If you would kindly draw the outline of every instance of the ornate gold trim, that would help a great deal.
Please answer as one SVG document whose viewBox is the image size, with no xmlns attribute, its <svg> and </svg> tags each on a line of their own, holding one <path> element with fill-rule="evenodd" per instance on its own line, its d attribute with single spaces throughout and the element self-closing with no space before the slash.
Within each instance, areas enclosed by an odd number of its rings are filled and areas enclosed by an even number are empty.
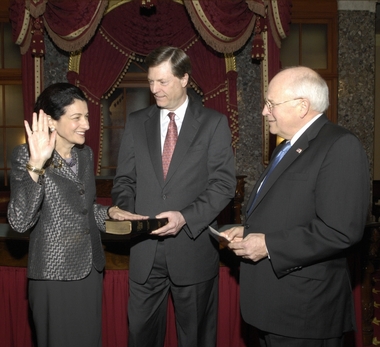
<svg viewBox="0 0 380 347">
<path fill-rule="evenodd" d="M 109 3 L 104 13 L 105 16 L 107 14 L 116 8 L 124 4 L 133 1 L 131 0 L 109 0 Z"/>
<path fill-rule="evenodd" d="M 41 59 L 43 58 L 38 57 L 34 57 L 34 64 L 35 88 L 35 101 L 41 92 Z"/>
<path fill-rule="evenodd" d="M 228 73 L 230 71 L 237 71 L 236 63 L 236 59 L 233 53 L 225 53 L 224 56 L 225 56 L 226 72 Z"/>
<path fill-rule="evenodd" d="M 30 21 L 30 12 L 29 10 L 25 8 L 23 21 L 21 29 L 19 35 L 16 40 L 15 42 L 17 45 L 21 45 L 24 40 L 25 36 L 27 35 Z"/>
<path fill-rule="evenodd" d="M 79 51 L 70 52 L 70 55 L 68 69 L 70 71 L 77 72 L 75 73 L 79 74 L 80 66 L 80 62 L 82 51 L 83 50 L 79 50 Z"/>
<path fill-rule="evenodd" d="M 282 24 L 278 7 L 278 3 L 277 0 L 272 0 L 271 5 L 272 3 L 272 12 L 275 24 L 278 32 L 281 38 L 284 39 L 286 38 L 286 34 L 282 25 Z"/>
<path fill-rule="evenodd" d="M 233 37 L 229 37 L 222 34 L 211 24 L 204 12 L 199 2 L 197 1 L 193 1 L 193 3 L 194 7 L 202 21 L 213 34 L 220 39 L 227 42 L 227 41 L 231 41 L 235 39 Z"/>
</svg>

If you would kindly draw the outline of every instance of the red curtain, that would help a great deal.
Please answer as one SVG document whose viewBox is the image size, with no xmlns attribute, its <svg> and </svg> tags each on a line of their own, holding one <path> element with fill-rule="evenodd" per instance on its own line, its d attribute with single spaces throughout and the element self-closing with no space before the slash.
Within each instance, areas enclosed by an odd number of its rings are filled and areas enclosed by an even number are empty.
<svg viewBox="0 0 380 347">
<path fill-rule="evenodd" d="M 33 108 L 36 98 L 44 88 L 43 83 L 43 58 L 45 53 L 44 34 L 46 29 L 57 46 L 66 51 L 73 51 L 81 49 L 93 36 L 106 8 L 108 1 L 98 0 L 62 0 L 58 1 L 52 0 L 10 0 L 9 15 L 12 26 L 12 37 L 14 42 L 20 46 L 20 50 L 23 55 L 22 72 L 24 107 L 25 120 L 31 121 Z"/>
<path fill-rule="evenodd" d="M 101 20 L 108 3 L 108 1 L 96 0 L 69 0 L 51 1 L 47 1 L 46 9 L 43 15 L 46 30 L 57 46 L 64 50 L 69 52 L 79 50 L 87 44 L 94 34 Z"/>
<path fill-rule="evenodd" d="M 238 50 L 247 42 L 251 35 L 255 26 L 256 17 L 253 13 L 258 14 L 265 18 L 265 8 L 263 0 L 231 1 L 212 1 L 184 0 L 184 3 L 194 25 L 208 46 L 212 47 L 215 51 L 225 53 L 232 53 Z"/>
<path fill-rule="evenodd" d="M 26 268 L 0 267 L 0 346 L 17 347 L 32 347 L 32 331 L 30 327 L 29 318 L 27 291 L 27 285 Z"/>
<path fill-rule="evenodd" d="M 213 108 L 227 115 L 231 127 L 234 147 L 238 139 L 236 80 L 237 76 L 236 71 L 226 69 L 226 55 L 217 52 L 209 47 L 194 28 L 185 7 L 177 2 L 160 0 L 151 12 L 143 12 L 139 1 L 132 1 L 119 6 L 105 15 L 92 43 L 83 50 L 80 59 L 80 65 L 76 72 L 69 72 L 68 77 L 69 81 L 81 87 L 91 98 L 90 112 L 92 119 L 100 119 L 100 100 L 103 95 L 117 87 L 121 77 L 128 68 L 128 64 L 135 54 L 144 56 L 157 47 L 163 45 L 170 45 L 179 47 L 185 50 L 191 58 L 193 67 L 193 86 L 202 91 L 205 106 Z M 100 121 L 96 124 L 92 121 L 92 127 L 86 140 L 92 147 L 96 155 L 101 152 L 99 137 L 101 130 Z M 245 8 L 247 20 L 234 25 L 237 29 L 239 24 L 241 30 L 246 29 L 247 22 L 254 22 L 255 15 L 248 8 L 244 1 L 236 2 Z M 231 21 L 224 24 L 231 27 Z M 232 10 L 231 5 L 227 10 Z M 120 36 L 121 32 L 126 34 Z"/>
<path fill-rule="evenodd" d="M 75 83 L 84 89 L 90 100 L 89 107 L 92 121 L 86 142 L 94 149 L 96 169 L 101 155 L 100 141 L 101 133 L 100 100 L 103 95 L 112 92 L 127 69 L 129 60 L 134 54 L 145 55 L 159 45 L 175 45 L 189 52 L 195 67 L 193 76 L 198 88 L 203 92 L 204 104 L 227 115 L 231 126 L 234 148 L 238 141 L 238 117 L 236 87 L 237 74 L 236 67 L 231 64 L 233 53 L 241 49 L 253 33 L 252 58 L 260 60 L 267 59 L 263 66 L 264 81 L 279 70 L 279 49 L 281 39 L 285 37 L 289 28 L 291 0 L 226 0 L 219 2 L 204 0 L 149 0 L 113 1 L 112 5 L 106 0 L 11 0 L 9 9 L 13 32 L 13 39 L 20 47 L 23 58 L 23 86 L 25 118 L 30 121 L 35 100 L 43 88 L 43 58 L 45 53 L 44 38 L 45 29 L 59 48 L 72 53 L 81 51 L 78 66 L 71 66 L 67 77 L 70 82 Z M 268 151 L 268 130 L 264 131 L 264 156 Z"/>
<path fill-rule="evenodd" d="M 0 270 L 0 345 L 12 347 L 33 347 L 32 330 L 30 326 L 27 293 L 27 287 L 26 268 L 7 267 L 3 266 Z M 127 347 L 128 331 L 127 312 L 129 291 L 128 280 L 128 270 L 105 270 L 103 288 L 102 331 L 104 347 Z M 229 267 L 220 267 L 219 284 L 219 313 L 217 343 L 217 347 L 245 347 L 244 336 L 247 328 L 241 319 L 239 305 L 239 290 L 236 277 Z M 170 300 L 167 316 L 167 332 L 165 342 L 165 347 L 177 347 L 174 310 Z"/>
<path fill-rule="evenodd" d="M 68 72 L 68 80 L 84 89 L 90 100 L 91 128 L 86 141 L 94 150 L 95 158 L 99 159 L 101 128 L 100 106 L 99 101 L 104 94 L 112 92 L 127 69 L 129 60 L 134 54 L 145 55 L 159 45 L 171 45 L 181 47 L 189 53 L 195 67 L 193 76 L 198 88 L 203 92 L 204 104 L 226 114 L 229 119 L 235 148 L 238 138 L 238 128 L 236 84 L 237 75 L 235 65 L 227 63 L 235 51 L 241 49 L 254 32 L 252 55 L 254 59 L 262 59 L 264 55 L 264 46 L 262 36 L 268 25 L 266 17 L 267 7 L 273 1 L 255 0 L 227 0 L 220 2 L 189 0 L 178 1 L 156 0 L 146 0 L 116 1 L 108 7 L 108 0 L 62 0 L 58 2 L 53 0 L 11 0 L 10 10 L 14 41 L 19 44 L 26 61 L 23 68 L 23 82 L 25 105 L 25 118 L 30 120 L 35 99 L 43 87 L 43 74 L 41 60 L 44 54 L 44 29 L 48 32 L 56 45 L 62 49 L 71 52 L 83 50 L 80 55 L 80 63 Z M 290 8 L 290 0 L 275 0 L 274 4 L 279 2 Z"/>
<path fill-rule="evenodd" d="M 103 327 L 102 332 L 103 347 L 110 346 L 128 346 L 128 335 L 127 312 L 129 292 L 128 277 L 128 271 L 114 270 L 105 270 L 104 283 L 103 304 L 102 313 L 104 318 L 102 322 Z"/>
<path fill-rule="evenodd" d="M 0 345 L 10 347 L 33 347 L 31 320 L 28 309 L 26 268 L 0 266 Z M 239 306 L 239 288 L 236 278 L 236 273 L 231 272 L 234 268 L 226 267 L 220 267 L 219 280 L 219 303 L 218 324 L 217 347 L 235 347 L 258 346 L 254 331 L 242 321 Z M 129 291 L 127 270 L 105 270 L 103 286 L 102 331 L 104 347 L 127 347 L 128 331 L 127 312 Z M 353 338 L 357 347 L 362 347 L 361 302 L 357 293 L 360 289 L 360 281 L 361 277 L 359 256 L 355 255 L 352 260 L 355 265 L 351 270 L 355 287 L 354 293 L 357 325 L 358 329 Z M 177 340 L 175 326 L 175 319 L 173 305 L 169 302 L 167 317 L 167 332 L 165 342 L 165 347 L 177 347 Z"/>
</svg>

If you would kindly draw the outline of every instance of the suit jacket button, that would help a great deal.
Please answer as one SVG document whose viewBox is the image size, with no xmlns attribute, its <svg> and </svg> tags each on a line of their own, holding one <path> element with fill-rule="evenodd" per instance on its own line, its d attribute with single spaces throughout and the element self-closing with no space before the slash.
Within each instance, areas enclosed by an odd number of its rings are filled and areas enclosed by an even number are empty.
<svg viewBox="0 0 380 347">
<path fill-rule="evenodd" d="M 249 224 L 245 224 L 244 227 L 245 229 L 249 229 L 250 225 Z"/>
<path fill-rule="evenodd" d="M 79 191 L 79 195 L 84 195 L 85 192 L 84 189 L 80 189 Z"/>
<path fill-rule="evenodd" d="M 89 212 L 88 211 L 87 209 L 83 209 L 82 214 L 85 215 Z"/>
<path fill-rule="evenodd" d="M 163 196 L 162 194 L 162 199 L 165 200 L 166 200 L 167 196 L 164 194 Z"/>
</svg>

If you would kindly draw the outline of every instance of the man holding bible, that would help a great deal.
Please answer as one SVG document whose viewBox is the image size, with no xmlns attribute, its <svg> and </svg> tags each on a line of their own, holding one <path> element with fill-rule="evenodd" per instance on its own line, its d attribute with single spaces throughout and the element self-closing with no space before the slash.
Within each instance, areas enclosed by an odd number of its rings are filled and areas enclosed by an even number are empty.
<svg viewBox="0 0 380 347">
<path fill-rule="evenodd" d="M 129 330 L 129 347 L 163 346 L 165 337 L 167 300 L 170 291 L 175 308 L 178 343 L 179 347 L 211 347 L 216 345 L 219 258 L 218 243 L 208 232 L 208 225 L 216 226 L 216 217 L 234 196 L 236 185 L 234 159 L 231 143 L 231 136 L 227 119 L 224 115 L 207 108 L 187 95 L 187 88 L 191 71 L 190 59 L 181 49 L 170 47 L 160 47 L 149 54 L 146 59 L 150 89 L 156 101 L 156 105 L 131 113 L 128 117 L 119 152 L 118 165 L 112 192 L 113 203 L 121 209 L 153 218 L 168 218 L 168 224 L 150 233 L 136 237 L 131 240 L 129 283 L 130 295 L 128 306 Z M 115 206 L 109 210 L 110 217 L 118 211 Z"/>
</svg>

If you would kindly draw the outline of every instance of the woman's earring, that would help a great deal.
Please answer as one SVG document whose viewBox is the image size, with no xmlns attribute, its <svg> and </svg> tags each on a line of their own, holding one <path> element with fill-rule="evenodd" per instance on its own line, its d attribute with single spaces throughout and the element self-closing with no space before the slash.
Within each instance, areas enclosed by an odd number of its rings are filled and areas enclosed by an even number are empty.
<svg viewBox="0 0 380 347">
<path fill-rule="evenodd" d="M 50 127 L 50 131 L 53 132 L 55 129 L 55 127 Z"/>
</svg>

